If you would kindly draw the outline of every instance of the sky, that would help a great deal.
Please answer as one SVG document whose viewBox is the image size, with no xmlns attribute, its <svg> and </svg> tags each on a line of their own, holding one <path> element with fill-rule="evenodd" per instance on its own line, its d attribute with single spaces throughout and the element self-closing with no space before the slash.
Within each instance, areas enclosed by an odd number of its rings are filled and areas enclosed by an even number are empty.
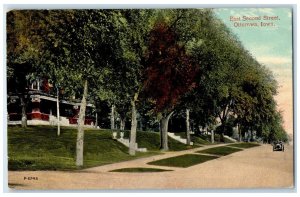
<svg viewBox="0 0 300 197">
<path fill-rule="evenodd" d="M 292 38 L 292 10 L 289 8 L 221 8 L 219 9 L 215 9 L 216 16 L 222 20 L 240 40 L 248 51 L 262 64 L 269 68 L 273 73 L 279 85 L 278 94 L 275 98 L 278 105 L 278 110 L 282 111 L 284 123 L 284 127 L 288 134 L 293 134 L 293 110 L 292 75 L 293 77 L 292 64 L 293 53 L 292 46 L 293 41 Z"/>
</svg>

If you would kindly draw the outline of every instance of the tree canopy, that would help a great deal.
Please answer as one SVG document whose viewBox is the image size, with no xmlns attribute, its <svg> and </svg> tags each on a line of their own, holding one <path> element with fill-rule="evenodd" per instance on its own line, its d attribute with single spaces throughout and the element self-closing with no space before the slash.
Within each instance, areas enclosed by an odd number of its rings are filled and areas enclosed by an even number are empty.
<svg viewBox="0 0 300 197">
<path fill-rule="evenodd" d="M 207 127 L 218 124 L 221 135 L 232 127 L 239 126 L 240 134 L 255 130 L 259 137 L 268 142 L 279 138 L 286 139 L 286 134 L 282 126 L 282 116 L 278 111 L 274 97 L 277 93 L 277 83 L 271 71 L 261 64 L 247 51 L 239 40 L 214 14 L 213 9 L 206 9 L 124 10 L 15 10 L 7 13 L 7 63 L 8 91 L 26 94 L 25 80 L 37 77 L 45 77 L 54 84 L 64 90 L 66 98 L 82 98 L 80 119 L 84 119 L 86 102 L 94 103 L 96 108 L 105 105 L 116 106 L 116 111 L 123 120 L 131 121 L 131 142 L 135 144 L 135 135 L 137 124 L 137 116 L 147 120 L 145 128 L 153 128 L 154 124 L 160 122 L 161 138 L 163 149 L 167 150 L 167 142 L 168 122 L 174 112 L 183 119 L 184 110 L 188 109 L 192 112 L 190 118 L 195 125 L 195 129 L 199 126 Z M 82 134 L 80 138 L 83 145 L 83 127 L 77 131 Z"/>
</svg>

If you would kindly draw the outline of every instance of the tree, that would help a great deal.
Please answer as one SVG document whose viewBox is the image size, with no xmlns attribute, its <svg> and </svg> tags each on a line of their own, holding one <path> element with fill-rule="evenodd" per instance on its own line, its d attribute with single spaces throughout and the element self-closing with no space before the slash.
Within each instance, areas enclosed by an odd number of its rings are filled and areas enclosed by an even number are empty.
<svg viewBox="0 0 300 197">
<path fill-rule="evenodd" d="M 204 26 L 198 38 L 199 41 L 188 44 L 188 51 L 190 51 L 191 55 L 204 69 L 195 89 L 190 94 L 195 101 L 194 105 L 194 109 L 198 111 L 198 114 L 204 114 L 200 120 L 204 124 L 217 117 L 221 120 L 221 125 L 218 129 L 221 135 L 221 140 L 223 140 L 223 134 L 229 131 L 232 126 L 228 127 L 229 123 L 229 117 L 235 117 L 234 123 L 245 132 L 257 130 L 261 125 L 265 125 L 266 122 L 270 122 L 271 117 L 276 115 L 276 103 L 274 99 L 276 92 L 276 82 L 271 73 L 256 61 L 248 51 L 246 51 L 240 42 L 229 30 L 225 25 L 213 16 Z"/>
<path fill-rule="evenodd" d="M 70 87 L 70 92 L 77 94 L 81 92 L 82 97 L 78 122 L 78 129 L 76 155 L 76 166 L 83 166 L 84 125 L 85 119 L 85 112 L 87 101 L 89 97 L 88 89 L 92 90 L 91 93 L 96 93 L 96 89 L 100 89 L 106 75 L 108 75 L 112 65 L 114 47 L 119 45 L 117 37 L 122 21 L 119 21 L 118 11 L 100 10 L 52 10 L 44 12 L 44 19 L 47 25 L 45 29 L 47 35 L 46 40 L 47 47 L 43 54 L 43 61 L 45 70 L 56 70 L 60 68 L 69 72 L 63 72 L 63 80 L 68 83 L 67 87 Z"/>
<path fill-rule="evenodd" d="M 203 32 L 210 24 L 211 18 L 213 17 L 211 9 L 200 10 L 198 9 L 180 9 L 178 10 L 169 10 L 166 17 L 173 19 L 170 23 L 176 28 L 176 32 L 178 35 L 178 43 L 185 46 L 187 55 L 189 55 L 190 59 L 194 62 L 198 60 L 197 58 L 193 57 L 193 51 L 195 47 L 199 45 L 202 41 L 202 36 Z M 185 121 L 187 145 L 191 144 L 190 143 L 190 122 L 193 121 L 195 114 L 198 114 L 198 112 L 194 114 L 195 102 L 198 102 L 199 98 L 194 95 L 193 91 L 189 91 L 181 96 L 180 103 L 176 107 L 177 109 L 185 111 L 184 115 Z M 194 89 L 196 89 L 200 82 L 200 79 L 202 75 L 202 72 L 198 72 L 195 77 L 194 82 L 196 85 Z M 202 69 L 201 60 L 196 65 L 198 70 Z"/>
<path fill-rule="evenodd" d="M 39 14 L 34 12 L 28 11 L 11 11 L 7 13 L 7 66 L 8 74 L 7 72 L 8 82 L 8 91 L 12 92 L 17 93 L 20 98 L 22 111 L 22 127 L 27 127 L 27 119 L 26 108 L 30 99 L 28 95 L 28 81 L 33 78 L 36 74 L 33 65 L 38 58 L 38 51 L 42 48 L 43 44 L 42 39 L 38 33 L 40 25 L 39 20 Z"/>
<path fill-rule="evenodd" d="M 240 94 L 239 84 L 241 83 L 243 76 L 239 71 L 243 71 L 245 61 L 244 60 L 247 55 L 241 44 L 232 34 L 227 27 L 209 12 L 210 17 L 202 21 L 202 29 L 196 38 L 194 42 L 188 43 L 188 50 L 197 63 L 202 65 L 203 71 L 200 76 L 197 76 L 197 88 L 189 94 L 190 100 L 196 100 L 193 107 L 201 117 L 198 118 L 202 126 L 206 126 L 215 123 L 217 118 L 221 123 L 221 127 L 220 131 L 221 137 L 221 141 L 224 141 L 223 135 L 226 130 L 226 126 L 229 115 L 233 113 L 233 107 L 235 104 L 235 97 Z"/>
<path fill-rule="evenodd" d="M 264 140 L 269 141 L 267 136 L 271 136 L 277 132 L 278 131 L 284 131 L 281 126 L 280 130 L 278 125 L 282 125 L 282 121 L 280 117 L 280 113 L 276 109 L 276 102 L 274 97 L 277 93 L 277 83 L 274 77 L 270 71 L 260 64 L 254 60 L 252 60 L 252 68 L 248 68 L 247 71 L 244 71 L 245 75 L 245 79 L 241 85 L 242 93 L 239 97 L 236 98 L 236 104 L 234 107 L 235 113 L 238 114 L 237 121 L 241 126 L 242 132 L 244 133 L 248 131 L 253 132 L 254 130 L 258 131 L 257 135 L 264 138 Z M 269 135 L 264 132 L 273 133 L 273 134 Z M 267 128 L 277 128 L 275 129 L 269 129 Z"/>
<path fill-rule="evenodd" d="M 111 89 L 115 97 L 114 103 L 115 103 L 121 119 L 122 128 L 124 125 L 127 112 L 131 109 L 131 123 L 130 136 L 129 155 L 135 155 L 136 145 L 137 116 L 138 104 L 141 101 L 140 94 L 142 87 L 142 74 L 145 66 L 141 63 L 144 61 L 144 52 L 145 44 L 150 27 L 151 20 L 154 15 L 152 10 L 120 10 L 120 20 L 123 20 L 122 28 L 119 32 L 119 36 L 120 44 L 115 48 L 114 52 L 115 58 L 113 75 L 109 76 L 114 83 Z"/>
<path fill-rule="evenodd" d="M 157 21 L 157 22 L 150 33 L 150 38 L 148 47 L 148 51 L 145 64 L 146 66 L 144 84 L 144 94 L 155 103 L 155 112 L 158 116 L 160 120 L 161 144 L 161 150 L 168 151 L 168 138 L 167 134 L 168 130 L 168 123 L 171 116 L 172 116 L 174 107 L 182 95 L 193 88 L 194 86 L 193 80 L 196 72 L 196 68 L 187 54 L 186 55 L 185 47 L 178 44 L 177 36 L 175 29 L 164 21 Z"/>
<path fill-rule="evenodd" d="M 28 86 L 28 78 L 31 73 L 32 69 L 31 65 L 29 64 L 14 64 L 14 66 L 12 69 L 14 73 L 11 78 L 8 79 L 8 92 L 12 92 L 17 94 L 18 95 L 20 99 L 21 111 L 21 124 L 23 128 L 27 127 L 27 106 L 30 100 L 30 98 L 28 92 L 29 91 Z"/>
</svg>

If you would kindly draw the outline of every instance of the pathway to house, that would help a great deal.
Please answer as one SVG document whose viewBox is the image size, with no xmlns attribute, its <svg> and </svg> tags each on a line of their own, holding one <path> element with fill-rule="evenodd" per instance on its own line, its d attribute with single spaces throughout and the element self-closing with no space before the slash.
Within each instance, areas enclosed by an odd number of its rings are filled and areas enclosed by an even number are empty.
<svg viewBox="0 0 300 197">
<path fill-rule="evenodd" d="M 67 172 L 59 171 L 10 171 L 8 179 L 11 188 L 16 189 L 112 189 L 196 189 L 235 188 L 288 188 L 293 187 L 293 146 L 285 145 L 285 152 L 272 152 L 272 145 L 264 145 L 257 147 L 251 148 L 196 165 L 186 168 L 171 167 L 148 165 L 148 162 L 161 159 L 195 152 L 203 149 L 224 145 L 215 145 L 211 146 L 206 146 L 194 149 L 177 152 L 170 152 L 160 155 L 96 167 L 78 171 Z M 125 168 L 129 167 L 147 167 L 165 169 L 171 169 L 174 171 L 144 173 L 108 172 L 115 169 Z M 37 177 L 38 180 L 24 180 L 24 177 Z"/>
</svg>

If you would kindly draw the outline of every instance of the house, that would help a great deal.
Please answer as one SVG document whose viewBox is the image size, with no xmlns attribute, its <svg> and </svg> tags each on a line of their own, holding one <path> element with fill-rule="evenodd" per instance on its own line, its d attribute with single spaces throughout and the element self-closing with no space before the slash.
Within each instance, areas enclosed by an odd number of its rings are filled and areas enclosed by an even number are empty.
<svg viewBox="0 0 300 197">
<path fill-rule="evenodd" d="M 33 81 L 26 89 L 26 93 L 25 95 L 27 102 L 26 112 L 27 116 L 27 125 L 57 125 L 57 99 L 56 92 L 53 87 L 53 85 L 49 83 L 47 79 L 39 79 Z M 77 126 L 80 108 L 80 100 L 64 98 L 59 98 L 60 118 L 60 126 Z M 22 95 L 14 92 L 8 92 L 7 99 L 8 125 L 14 125 L 21 124 L 22 112 L 21 100 L 20 97 Z M 86 108 L 85 125 L 89 127 L 94 127 L 96 122 L 95 117 L 93 114 L 94 106 L 93 104 L 88 103 Z"/>
</svg>

